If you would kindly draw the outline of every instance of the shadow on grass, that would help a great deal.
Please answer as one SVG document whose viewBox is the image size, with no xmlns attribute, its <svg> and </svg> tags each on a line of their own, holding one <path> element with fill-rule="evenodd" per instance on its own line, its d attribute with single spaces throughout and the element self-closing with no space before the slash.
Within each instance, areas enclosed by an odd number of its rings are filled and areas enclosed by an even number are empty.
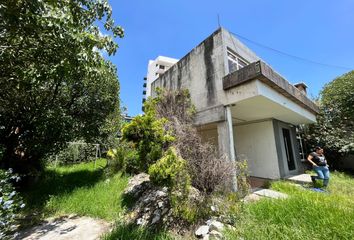
<svg viewBox="0 0 354 240">
<path fill-rule="evenodd" d="M 63 172 L 57 171 L 54 169 L 47 169 L 38 182 L 29 189 L 23 193 L 23 196 L 26 204 L 26 208 L 29 212 L 33 212 L 33 210 L 41 211 L 45 206 L 46 202 L 53 196 L 58 196 L 70 193 L 71 192 L 78 188 L 84 187 L 88 187 L 92 186 L 102 179 L 103 179 L 104 175 L 103 169 L 98 169 L 93 171 L 81 169 L 83 170 L 80 170 Z"/>
<path fill-rule="evenodd" d="M 129 239 L 140 240 L 170 240 L 174 239 L 172 236 L 165 232 L 164 231 L 158 232 L 150 230 L 147 228 L 141 227 L 131 224 L 117 223 L 114 228 L 109 234 L 106 235 L 101 239 L 106 240 L 125 240 Z"/>
</svg>

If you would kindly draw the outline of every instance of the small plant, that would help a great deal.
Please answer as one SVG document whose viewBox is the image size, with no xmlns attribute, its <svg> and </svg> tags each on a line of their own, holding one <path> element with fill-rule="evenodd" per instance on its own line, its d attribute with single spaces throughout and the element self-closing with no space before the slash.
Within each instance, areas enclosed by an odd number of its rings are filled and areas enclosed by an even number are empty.
<svg viewBox="0 0 354 240">
<path fill-rule="evenodd" d="M 25 206 L 21 198 L 13 186 L 13 182 L 18 182 L 20 179 L 20 177 L 12 172 L 12 168 L 7 171 L 0 170 L 0 239 L 9 239 L 13 238 L 16 228 L 17 220 L 19 213 L 20 209 Z"/>
<path fill-rule="evenodd" d="M 153 183 L 157 185 L 170 187 L 174 189 L 183 189 L 187 188 L 190 184 L 190 178 L 187 171 L 187 164 L 185 160 L 178 156 L 176 150 L 172 147 L 170 147 L 163 157 L 154 164 L 149 167 L 149 171 L 150 178 Z"/>
<path fill-rule="evenodd" d="M 114 174 L 120 171 L 127 173 L 138 173 L 139 171 L 139 156 L 138 151 L 134 148 L 132 143 L 124 141 L 121 141 L 117 147 L 118 148 L 110 149 L 107 153 L 107 163 L 106 174 L 107 172 L 109 176 L 110 175 Z"/>
<path fill-rule="evenodd" d="M 150 166 L 149 170 L 150 180 L 155 184 L 161 186 L 167 186 L 169 189 L 169 195 L 174 216 L 190 223 L 194 222 L 198 219 L 200 211 L 200 206 L 197 204 L 199 203 L 196 199 L 192 199 L 190 195 L 194 195 L 190 193 L 191 184 L 191 180 L 187 168 L 187 162 L 179 156 L 175 148 L 171 146 L 166 152 L 163 157 L 154 164 Z"/>
<path fill-rule="evenodd" d="M 240 160 L 236 161 L 236 168 L 237 186 L 237 192 L 239 197 L 242 198 L 246 196 L 249 193 L 250 185 L 248 178 L 249 176 L 248 164 L 246 159 L 242 160 Z"/>
</svg>

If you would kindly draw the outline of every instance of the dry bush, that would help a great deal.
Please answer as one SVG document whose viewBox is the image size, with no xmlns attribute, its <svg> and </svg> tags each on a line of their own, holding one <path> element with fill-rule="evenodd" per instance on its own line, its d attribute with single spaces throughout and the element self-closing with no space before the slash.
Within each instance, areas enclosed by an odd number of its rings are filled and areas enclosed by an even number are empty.
<svg viewBox="0 0 354 240">
<path fill-rule="evenodd" d="M 176 139 L 173 144 L 181 157 L 187 161 L 188 165 L 188 169 L 192 179 L 192 185 L 203 192 L 207 194 L 220 190 L 231 189 L 232 180 L 235 172 L 235 165 L 225 156 L 219 154 L 215 147 L 209 143 L 203 143 L 196 129 L 193 125 L 193 121 L 195 110 L 191 102 L 189 93 L 185 90 L 170 91 L 170 90 L 159 91 L 158 99 L 156 102 L 155 108 L 158 118 L 165 118 L 169 120 L 165 127 L 172 132 Z"/>
<path fill-rule="evenodd" d="M 192 185 L 205 193 L 209 194 L 215 191 L 226 190 L 230 190 L 231 188 L 233 176 L 235 173 L 235 168 L 233 163 L 224 155 L 219 154 L 216 148 L 212 144 L 203 142 L 202 141 L 195 128 L 191 126 L 181 125 L 175 125 L 177 140 L 175 144 L 182 158 L 186 159 L 189 165 L 189 170 L 192 177 Z"/>
</svg>

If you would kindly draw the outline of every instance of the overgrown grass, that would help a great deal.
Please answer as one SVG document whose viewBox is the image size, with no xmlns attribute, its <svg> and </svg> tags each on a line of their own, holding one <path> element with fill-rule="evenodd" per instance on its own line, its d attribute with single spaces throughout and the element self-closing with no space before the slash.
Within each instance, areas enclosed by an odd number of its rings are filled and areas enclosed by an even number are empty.
<svg viewBox="0 0 354 240">
<path fill-rule="evenodd" d="M 103 168 L 106 164 L 105 159 L 100 159 L 95 165 L 93 162 L 89 163 L 76 164 L 71 166 L 51 167 L 47 168 L 43 176 L 37 184 L 24 194 L 27 204 L 26 213 L 30 214 L 37 211 L 43 217 L 54 216 L 66 214 L 76 214 L 100 218 L 108 220 L 115 220 L 124 211 L 121 203 L 122 199 L 122 193 L 127 183 L 128 177 L 118 174 L 110 178 L 105 178 Z"/>
<path fill-rule="evenodd" d="M 112 231 L 112 232 L 108 234 L 103 237 L 103 240 L 126 240 L 130 239 L 139 240 L 172 240 L 176 239 L 169 234 L 165 232 L 153 232 L 145 228 L 130 224 L 124 224 L 119 222 L 116 225 Z"/>
<path fill-rule="evenodd" d="M 245 239 L 327 239 L 354 239 L 354 179 L 350 176 L 340 173 L 334 173 L 327 193 L 317 193 L 290 183 L 282 181 L 274 182 L 271 186 L 272 189 L 286 193 L 290 196 L 288 199 L 278 200 L 265 199 L 258 202 L 246 205 L 245 210 L 241 215 L 236 225 L 236 230 L 227 234 L 227 239 L 237 239 L 241 237 Z"/>
</svg>

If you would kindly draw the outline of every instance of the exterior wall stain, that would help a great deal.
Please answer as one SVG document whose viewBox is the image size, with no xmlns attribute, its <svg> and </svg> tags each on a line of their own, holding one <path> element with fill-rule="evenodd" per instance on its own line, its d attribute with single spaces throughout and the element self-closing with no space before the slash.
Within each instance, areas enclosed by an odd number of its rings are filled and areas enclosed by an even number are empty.
<svg viewBox="0 0 354 240">
<path fill-rule="evenodd" d="M 215 69 L 214 64 L 212 60 L 212 58 L 214 47 L 214 36 L 212 36 L 205 40 L 204 45 L 204 54 L 205 72 L 206 78 L 207 98 L 207 102 L 209 106 L 214 105 L 215 103 L 215 81 L 214 77 Z"/>
</svg>

